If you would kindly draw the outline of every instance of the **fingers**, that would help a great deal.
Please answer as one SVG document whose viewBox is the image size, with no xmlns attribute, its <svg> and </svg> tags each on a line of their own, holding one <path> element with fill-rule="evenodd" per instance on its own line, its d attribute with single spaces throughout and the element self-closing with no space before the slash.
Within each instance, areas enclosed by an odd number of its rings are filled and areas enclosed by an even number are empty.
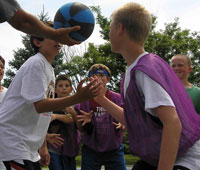
<svg viewBox="0 0 200 170">
<path fill-rule="evenodd" d="M 43 168 L 44 167 L 49 165 L 48 161 L 44 160 L 40 160 L 40 164 Z"/>
<path fill-rule="evenodd" d="M 81 115 L 77 115 L 77 120 L 78 122 L 82 122 L 82 126 L 83 126 L 87 123 L 90 123 L 92 118 L 93 110 L 92 110 L 88 113 L 81 110 L 80 111 Z"/>
<path fill-rule="evenodd" d="M 126 127 L 119 122 L 120 123 L 112 122 L 112 124 L 116 126 L 116 129 L 120 129 L 124 130 Z"/>
<path fill-rule="evenodd" d="M 102 82 L 100 79 L 96 78 L 95 78 L 93 79 L 92 79 L 88 85 L 90 90 L 92 93 L 92 97 L 94 97 L 100 95 L 102 92 L 103 87 Z"/>
<path fill-rule="evenodd" d="M 65 28 L 60 28 L 56 30 L 57 34 L 57 37 L 56 35 L 55 40 L 63 44 L 65 44 L 69 46 L 76 45 L 74 44 L 79 44 L 82 42 L 78 41 L 77 41 L 73 39 L 69 36 L 70 33 L 74 31 L 78 31 L 80 28 L 80 26 L 73 26 L 75 27 Z"/>
<path fill-rule="evenodd" d="M 113 122 L 112 123 L 113 125 L 117 126 L 118 124 L 119 123 Z"/>
<path fill-rule="evenodd" d="M 70 31 L 71 32 L 80 30 L 80 26 L 75 26 L 68 28 Z"/>
<path fill-rule="evenodd" d="M 116 129 L 120 129 L 121 128 L 121 124 L 119 123 L 112 122 L 112 124 L 116 126 Z"/>
<path fill-rule="evenodd" d="M 92 109 L 89 113 L 90 116 L 92 116 L 94 112 Z"/>
<path fill-rule="evenodd" d="M 61 136 L 61 134 L 49 134 L 49 138 L 56 138 Z"/>
<path fill-rule="evenodd" d="M 60 138 L 60 134 L 49 134 L 49 136 L 47 140 L 47 141 L 53 145 L 55 147 L 62 146 L 64 144 L 64 140 L 61 136 Z"/>
<path fill-rule="evenodd" d="M 79 83 L 77 87 L 77 89 L 80 89 L 83 85 L 84 81 L 85 83 L 86 78 L 82 79 Z"/>
<path fill-rule="evenodd" d="M 64 143 L 65 142 L 59 139 L 55 141 L 53 142 L 55 143 L 52 143 L 53 146 L 57 148 L 58 147 L 63 145 Z"/>
</svg>

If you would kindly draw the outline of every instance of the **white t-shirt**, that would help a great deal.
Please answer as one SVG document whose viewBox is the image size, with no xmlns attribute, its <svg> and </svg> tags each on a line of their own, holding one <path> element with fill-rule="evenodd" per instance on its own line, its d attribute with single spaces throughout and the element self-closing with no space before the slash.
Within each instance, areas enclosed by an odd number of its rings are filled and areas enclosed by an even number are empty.
<svg viewBox="0 0 200 170">
<path fill-rule="evenodd" d="M 3 87 L 3 91 L 1 92 L 0 93 L 0 106 L 1 108 L 1 104 L 4 97 L 7 91 L 7 88 Z M 4 162 L 0 162 L 0 170 L 6 170 L 6 168 L 3 163 Z"/>
<path fill-rule="evenodd" d="M 0 94 L 0 104 L 1 104 L 5 95 L 7 91 L 7 88 L 3 87 L 2 93 L 1 91 Z"/>
<path fill-rule="evenodd" d="M 45 113 L 41 114 L 37 113 L 34 106 L 34 102 L 36 102 L 51 96 L 54 94 L 54 82 L 55 80 L 54 71 L 52 67 L 46 59 L 41 53 L 37 53 L 36 55 L 31 57 L 22 65 L 9 87 L 2 104 L 0 108 L 0 159 L 1 161 L 21 159 L 23 160 L 26 159 L 34 162 L 39 160 L 40 158 L 38 151 L 44 141 L 51 117 L 51 113 Z"/>
<path fill-rule="evenodd" d="M 142 71 L 136 70 L 135 75 L 136 84 L 140 93 L 141 96 L 144 101 L 145 105 L 145 110 L 149 113 L 154 116 L 157 116 L 153 109 L 159 106 L 170 106 L 175 107 L 173 102 L 171 98 L 165 90 L 165 89 L 160 86 L 157 82 L 152 79 Z M 177 160 L 175 164 L 184 166 L 192 170 L 200 170 L 200 140 L 199 140 L 190 148 L 188 150 L 184 155 L 184 156 L 178 159 Z M 135 62 L 130 65 L 127 69 L 125 76 L 124 97 L 126 97 L 126 91 L 130 81 L 130 72 L 132 69 L 137 63 L 140 58 L 147 54 L 146 52 L 142 54 L 135 60 Z"/>
</svg>

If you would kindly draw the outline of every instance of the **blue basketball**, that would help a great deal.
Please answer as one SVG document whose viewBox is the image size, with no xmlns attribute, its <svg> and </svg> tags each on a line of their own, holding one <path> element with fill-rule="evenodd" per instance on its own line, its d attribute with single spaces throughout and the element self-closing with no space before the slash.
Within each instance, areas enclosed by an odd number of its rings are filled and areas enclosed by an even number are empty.
<svg viewBox="0 0 200 170">
<path fill-rule="evenodd" d="M 75 26 L 80 26 L 80 30 L 73 32 L 70 33 L 70 37 L 78 41 L 84 41 L 88 38 L 89 38 L 92 33 L 94 29 L 95 21 L 94 16 L 90 9 L 85 5 L 81 3 L 77 2 L 71 2 L 73 3 L 68 3 L 59 8 L 54 18 L 54 29 L 63 28 Z"/>
</svg>

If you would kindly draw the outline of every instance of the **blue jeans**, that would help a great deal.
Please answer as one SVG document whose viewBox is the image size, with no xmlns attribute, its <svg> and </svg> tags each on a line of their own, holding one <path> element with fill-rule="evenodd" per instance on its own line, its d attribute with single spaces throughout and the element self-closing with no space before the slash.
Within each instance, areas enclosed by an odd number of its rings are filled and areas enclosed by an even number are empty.
<svg viewBox="0 0 200 170">
<path fill-rule="evenodd" d="M 72 158 L 70 157 L 59 155 L 51 152 L 49 153 L 50 155 L 50 159 L 49 170 L 76 170 L 76 164 L 75 157 Z"/>
<path fill-rule="evenodd" d="M 126 166 L 124 156 L 124 146 L 121 144 L 119 148 L 115 150 L 107 152 L 101 152 L 103 153 L 97 152 L 96 152 L 85 145 L 83 145 L 82 150 L 82 157 L 81 166 L 81 170 L 100 170 L 102 165 L 106 166 L 105 167 L 105 170 L 126 170 Z"/>
</svg>

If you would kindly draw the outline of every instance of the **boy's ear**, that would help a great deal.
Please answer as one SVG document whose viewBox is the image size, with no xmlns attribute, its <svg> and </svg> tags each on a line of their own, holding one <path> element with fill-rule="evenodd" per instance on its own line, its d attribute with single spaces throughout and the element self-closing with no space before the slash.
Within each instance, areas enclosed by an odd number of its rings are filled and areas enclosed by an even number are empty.
<svg viewBox="0 0 200 170">
<path fill-rule="evenodd" d="M 192 72 L 192 67 L 190 65 L 189 69 L 189 73 Z"/>
<path fill-rule="evenodd" d="M 121 23 L 117 25 L 117 27 L 118 29 L 123 30 L 123 25 Z"/>
<path fill-rule="evenodd" d="M 36 45 L 34 46 L 40 47 L 41 45 L 41 41 L 37 40 L 39 39 L 34 38 L 33 43 Z"/>
<path fill-rule="evenodd" d="M 111 79 L 110 77 L 107 77 L 107 78 L 108 83 Z"/>
</svg>

